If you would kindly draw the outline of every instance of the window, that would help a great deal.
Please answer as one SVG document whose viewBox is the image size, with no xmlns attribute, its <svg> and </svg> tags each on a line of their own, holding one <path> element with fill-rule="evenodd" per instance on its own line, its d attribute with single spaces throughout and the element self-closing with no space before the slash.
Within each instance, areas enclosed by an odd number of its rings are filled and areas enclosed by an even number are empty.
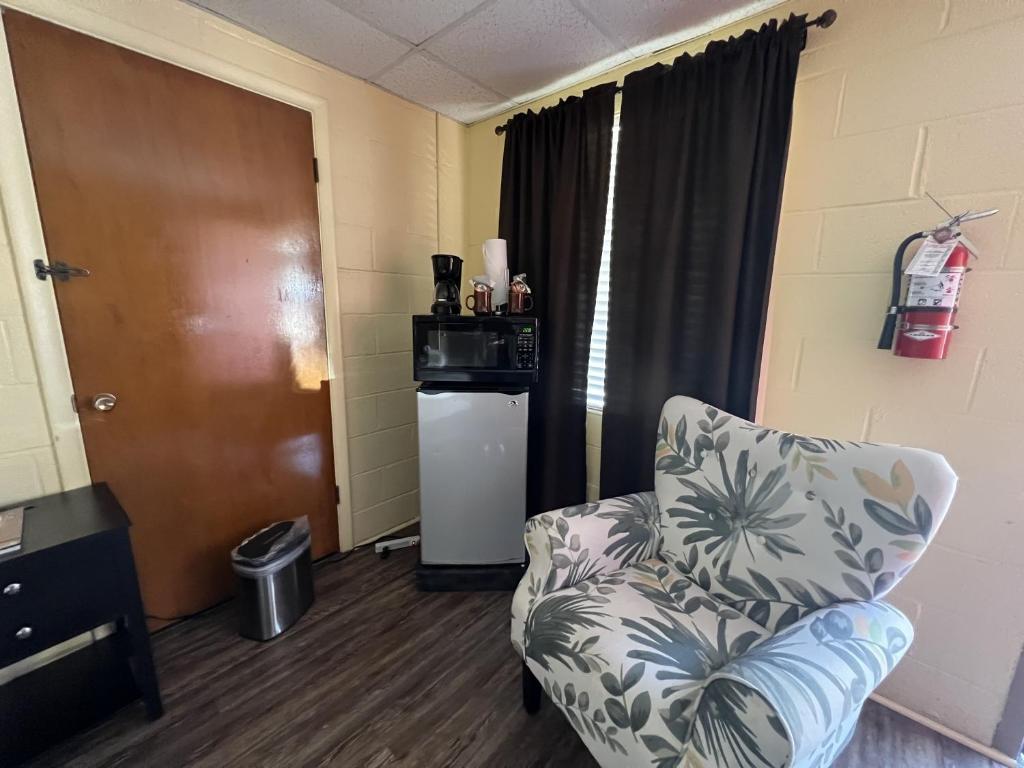
<svg viewBox="0 0 1024 768">
<path fill-rule="evenodd" d="M 600 267 L 599 272 L 588 367 L 587 408 L 603 410 L 609 297 L 613 202 L 615 186 L 615 173 L 619 132 L 618 121 L 619 117 L 616 113 L 614 124 L 611 157 L 611 169 Z"/>
</svg>

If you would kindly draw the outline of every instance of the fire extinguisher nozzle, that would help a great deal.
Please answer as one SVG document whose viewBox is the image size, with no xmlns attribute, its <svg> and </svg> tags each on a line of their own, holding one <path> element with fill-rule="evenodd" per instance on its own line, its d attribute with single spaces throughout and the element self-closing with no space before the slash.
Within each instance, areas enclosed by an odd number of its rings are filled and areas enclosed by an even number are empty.
<svg viewBox="0 0 1024 768">
<path fill-rule="evenodd" d="M 877 347 L 879 349 L 891 350 L 895 334 L 897 319 L 897 314 L 888 314 L 885 319 L 883 327 Z"/>
</svg>

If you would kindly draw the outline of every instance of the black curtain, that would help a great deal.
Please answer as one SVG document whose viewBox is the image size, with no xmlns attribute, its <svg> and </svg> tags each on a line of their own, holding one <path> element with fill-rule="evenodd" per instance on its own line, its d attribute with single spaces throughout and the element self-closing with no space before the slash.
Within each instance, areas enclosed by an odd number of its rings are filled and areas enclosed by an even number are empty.
<svg viewBox="0 0 1024 768">
<path fill-rule="evenodd" d="M 677 394 L 690 395 L 745 418 L 753 413 L 798 62 L 805 38 L 804 17 L 792 17 L 780 25 L 774 20 L 737 38 L 711 43 L 702 54 L 681 56 L 670 66 L 658 65 L 627 75 L 623 86 L 612 237 L 609 327 L 601 460 L 602 498 L 653 488 L 655 443 L 660 410 L 667 397 Z"/>
<path fill-rule="evenodd" d="M 516 115 L 506 127 L 501 183 L 499 236 L 507 240 L 511 273 L 525 272 L 534 295 L 534 314 L 539 318 L 540 382 L 531 388 L 528 451 L 527 510 L 529 515 L 584 501 L 586 488 L 585 434 L 588 357 L 609 183 L 615 88 L 613 83 L 596 87 L 544 110 Z"/>
</svg>

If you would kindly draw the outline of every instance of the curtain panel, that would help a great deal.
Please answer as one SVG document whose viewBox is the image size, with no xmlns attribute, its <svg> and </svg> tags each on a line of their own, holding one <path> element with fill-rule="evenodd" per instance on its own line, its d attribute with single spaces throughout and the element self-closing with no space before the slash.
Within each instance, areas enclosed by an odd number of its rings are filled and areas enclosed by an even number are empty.
<svg viewBox="0 0 1024 768">
<path fill-rule="evenodd" d="M 608 194 L 615 91 L 614 82 L 587 90 L 581 97 L 571 97 L 548 109 L 516 115 L 506 126 L 500 197 L 499 236 L 507 241 L 511 273 L 525 272 L 533 293 L 535 314 L 539 321 L 540 381 L 531 389 L 528 449 L 527 515 L 585 501 L 586 486 L 585 442 L 587 367 Z"/>
<path fill-rule="evenodd" d="M 753 415 L 798 62 L 806 34 L 803 18 L 792 17 L 780 25 L 774 20 L 739 37 L 711 43 L 702 54 L 681 56 L 670 66 L 659 64 L 628 75 L 623 84 L 613 220 L 608 344 L 601 459 L 601 496 L 606 498 L 653 488 L 655 460 L 648 447 L 658 430 L 658 413 L 668 396 L 689 395 L 747 419 Z"/>
</svg>

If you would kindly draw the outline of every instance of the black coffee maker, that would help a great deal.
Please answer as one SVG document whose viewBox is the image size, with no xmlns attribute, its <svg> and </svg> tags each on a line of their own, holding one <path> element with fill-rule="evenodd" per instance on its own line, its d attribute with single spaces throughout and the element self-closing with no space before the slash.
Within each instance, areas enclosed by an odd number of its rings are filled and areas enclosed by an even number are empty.
<svg viewBox="0 0 1024 768">
<path fill-rule="evenodd" d="M 431 312 L 436 315 L 457 315 L 461 313 L 460 287 L 463 260 L 457 256 L 445 254 L 435 254 L 431 256 L 434 280 L 434 301 L 431 306 Z"/>
</svg>

